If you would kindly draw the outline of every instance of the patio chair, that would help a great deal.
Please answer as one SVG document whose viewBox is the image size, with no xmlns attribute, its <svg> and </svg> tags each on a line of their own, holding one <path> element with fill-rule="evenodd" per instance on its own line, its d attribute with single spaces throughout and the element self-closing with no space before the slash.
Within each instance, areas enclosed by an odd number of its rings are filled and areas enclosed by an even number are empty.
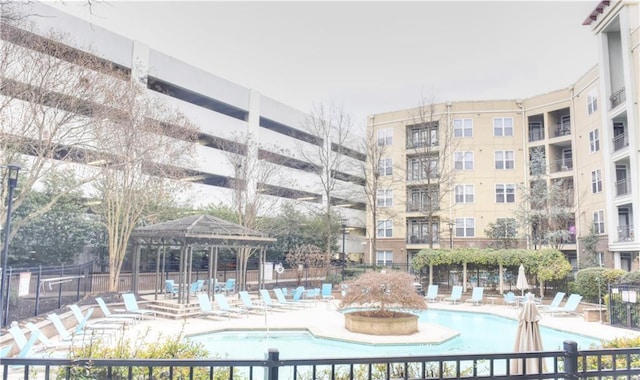
<svg viewBox="0 0 640 380">
<path fill-rule="evenodd" d="M 449 302 L 453 304 L 455 304 L 461 301 L 463 287 L 458 285 L 459 286 L 453 286 L 452 289 L 450 297 L 445 298 L 444 301 Z"/>
<path fill-rule="evenodd" d="M 104 334 L 105 331 L 97 330 L 88 331 L 78 327 L 75 328 L 73 333 L 70 333 L 65 327 L 59 316 L 55 313 L 50 313 L 47 317 L 53 324 L 58 334 L 59 341 L 65 341 L 79 343 L 102 340 L 110 340 L 110 334 Z"/>
<path fill-rule="evenodd" d="M 1 346 L 0 349 L 0 359 L 4 358 L 8 355 L 11 350 L 13 345 L 11 344 L 7 344 L 9 345 Z"/>
<path fill-rule="evenodd" d="M 39 339 L 39 333 L 31 333 L 28 339 L 22 330 L 18 325 L 13 325 L 8 330 L 12 336 L 14 342 L 20 350 L 16 357 L 23 358 L 37 351 L 41 351 L 44 347 L 35 346 L 36 341 Z"/>
<path fill-rule="evenodd" d="M 190 295 L 195 295 L 202 292 L 204 287 L 204 280 L 198 280 L 192 283 L 191 283 L 189 291 L 190 293 Z"/>
<path fill-rule="evenodd" d="M 220 310 L 231 314 L 248 316 L 248 309 L 240 307 L 232 307 L 229 303 L 225 295 L 223 294 L 218 294 L 214 296 L 214 297 L 217 304 Z"/>
<path fill-rule="evenodd" d="M 503 303 L 506 305 L 511 305 L 515 307 L 518 305 L 518 301 L 514 293 L 510 291 L 509 293 L 503 294 Z"/>
<path fill-rule="evenodd" d="M 243 304 L 243 307 L 247 309 L 249 311 L 255 311 L 262 312 L 266 309 L 267 310 L 271 310 L 268 306 L 264 304 L 260 305 L 254 304 L 248 292 L 246 291 L 240 291 L 239 294 L 241 300 Z"/>
<path fill-rule="evenodd" d="M 483 293 L 484 287 L 473 287 L 472 291 L 472 295 L 471 298 L 466 300 L 466 302 L 472 303 L 477 306 L 483 303 Z"/>
<path fill-rule="evenodd" d="M 197 296 L 201 312 L 201 316 L 225 317 L 229 318 L 230 314 L 229 312 L 221 310 L 215 310 L 212 305 L 208 294 L 198 294 Z"/>
<path fill-rule="evenodd" d="M 288 307 L 287 305 L 277 304 L 276 304 L 270 296 L 268 290 L 266 289 L 260 289 L 259 292 L 261 296 L 263 303 L 269 308 L 274 310 L 279 309 L 281 310 Z"/>
<path fill-rule="evenodd" d="M 558 292 L 553 299 L 549 305 L 539 305 L 539 309 L 543 312 L 546 312 L 550 309 L 559 307 L 566 293 L 562 292 Z"/>
<path fill-rule="evenodd" d="M 571 294 L 564 305 L 564 306 L 557 307 L 553 308 L 549 308 L 548 311 L 553 316 L 558 313 L 565 314 L 576 314 L 577 308 L 583 297 L 577 294 Z"/>
<path fill-rule="evenodd" d="M 332 294 L 332 287 L 333 287 L 331 283 L 323 283 L 321 287 L 321 296 L 323 300 L 329 300 L 334 299 L 333 295 Z"/>
<path fill-rule="evenodd" d="M 120 322 L 116 325 L 111 323 L 105 323 L 101 321 L 88 322 L 94 310 L 91 306 L 87 311 L 86 315 L 83 315 L 81 310 L 77 304 L 73 304 L 68 306 L 71 309 L 74 316 L 78 322 L 78 327 L 85 329 L 94 329 L 113 330 L 117 330 L 125 326 L 125 322 Z"/>
<path fill-rule="evenodd" d="M 38 326 L 31 322 L 25 323 L 25 327 L 30 330 L 31 334 L 38 334 L 38 339 L 42 344 L 45 349 L 68 349 L 74 344 L 73 340 L 67 341 L 61 340 L 57 341 L 53 341 L 46 336 Z"/>
<path fill-rule="evenodd" d="M 235 292 L 235 285 L 236 279 L 227 279 L 227 280 L 222 290 L 227 296 L 230 292 L 231 293 Z"/>
<path fill-rule="evenodd" d="M 139 308 L 135 295 L 132 293 L 124 293 L 122 295 L 125 306 L 125 310 L 129 313 L 136 314 L 143 316 L 151 316 L 156 317 L 156 311 L 149 309 L 143 309 Z"/>
<path fill-rule="evenodd" d="M 281 288 L 274 288 L 273 290 L 277 300 L 279 304 L 287 306 L 289 306 L 290 309 L 294 307 L 305 307 L 301 303 L 287 300 Z"/>
<path fill-rule="evenodd" d="M 295 289 L 292 299 L 293 302 L 296 302 L 302 304 L 303 306 L 315 304 L 315 297 L 308 298 L 304 298 L 306 295 L 305 288 L 301 286 L 300 286 Z"/>
<path fill-rule="evenodd" d="M 129 313 L 112 313 L 109 309 L 104 300 L 100 297 L 96 297 L 95 299 L 99 306 L 106 320 L 115 320 L 130 321 L 125 323 L 130 323 L 132 324 L 137 322 L 137 320 L 141 318 L 141 314 Z"/>
<path fill-rule="evenodd" d="M 172 297 L 177 294 L 179 290 L 179 287 L 175 284 L 174 280 L 165 280 L 165 296 L 170 296 L 170 298 L 174 298 Z"/>
<path fill-rule="evenodd" d="M 438 294 L 438 285 L 430 284 L 432 285 L 428 285 L 427 293 L 426 293 L 425 297 L 428 303 L 429 302 L 437 302 Z"/>
</svg>

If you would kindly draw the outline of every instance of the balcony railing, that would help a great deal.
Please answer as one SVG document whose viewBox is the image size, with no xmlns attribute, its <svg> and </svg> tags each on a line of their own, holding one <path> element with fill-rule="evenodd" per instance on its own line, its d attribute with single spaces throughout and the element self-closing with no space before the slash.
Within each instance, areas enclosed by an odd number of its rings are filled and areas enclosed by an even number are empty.
<svg viewBox="0 0 640 380">
<path fill-rule="evenodd" d="M 533 142 L 537 141 L 545 139 L 544 138 L 544 130 L 540 129 L 534 129 L 529 131 L 529 142 Z"/>
<path fill-rule="evenodd" d="M 439 146 L 439 141 L 436 139 L 427 140 L 421 139 L 412 140 L 414 139 L 408 139 L 407 144 L 407 149 L 415 148 L 430 147 L 434 147 L 434 148 Z"/>
<path fill-rule="evenodd" d="M 407 238 L 407 243 L 410 244 L 429 244 L 429 236 L 425 234 L 426 235 L 408 235 Z M 437 235 L 433 235 L 432 238 L 432 242 L 434 243 L 438 243 L 439 241 L 439 236 Z"/>
<path fill-rule="evenodd" d="M 634 241 L 634 234 L 633 225 L 621 225 L 623 226 L 618 226 L 618 240 L 619 242 L 628 241 Z"/>
<path fill-rule="evenodd" d="M 563 158 L 565 159 L 555 160 L 552 164 L 551 172 L 558 172 L 569 171 L 573 169 L 573 165 L 572 158 Z"/>
<path fill-rule="evenodd" d="M 564 136 L 569 135 L 571 134 L 571 130 L 570 123 L 568 122 L 564 122 L 558 124 L 554 126 L 554 137 Z"/>
<path fill-rule="evenodd" d="M 622 88 L 613 93 L 610 97 L 611 109 L 615 108 L 619 105 L 625 102 L 626 100 L 625 88 L 623 86 Z"/>
<path fill-rule="evenodd" d="M 440 208 L 439 204 L 435 203 L 432 204 L 430 208 L 429 207 L 428 203 L 424 202 L 411 202 L 407 204 L 407 208 L 406 211 L 409 212 L 433 211 L 437 211 L 441 209 Z"/>
<path fill-rule="evenodd" d="M 614 151 L 617 151 L 627 147 L 629 144 L 628 138 L 626 134 L 627 133 L 622 133 L 622 134 L 615 136 L 612 141 L 613 141 Z"/>
<path fill-rule="evenodd" d="M 630 193 L 630 185 L 631 187 L 630 180 L 627 178 L 616 181 L 616 196 L 621 196 L 626 195 Z"/>
</svg>

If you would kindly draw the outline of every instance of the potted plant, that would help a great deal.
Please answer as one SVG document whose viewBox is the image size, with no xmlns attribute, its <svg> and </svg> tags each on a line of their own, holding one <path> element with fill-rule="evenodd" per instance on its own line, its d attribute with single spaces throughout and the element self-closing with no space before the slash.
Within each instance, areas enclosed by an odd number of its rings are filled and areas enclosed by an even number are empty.
<svg viewBox="0 0 640 380">
<path fill-rule="evenodd" d="M 383 271 L 379 272 L 369 272 L 361 275 L 354 280 L 344 283 L 345 290 L 341 301 L 340 308 L 345 314 L 345 327 L 349 331 L 373 335 L 408 335 L 418 331 L 418 312 L 427 309 L 426 300 L 416 292 L 413 283 L 413 276 L 403 272 L 391 271 Z"/>
</svg>

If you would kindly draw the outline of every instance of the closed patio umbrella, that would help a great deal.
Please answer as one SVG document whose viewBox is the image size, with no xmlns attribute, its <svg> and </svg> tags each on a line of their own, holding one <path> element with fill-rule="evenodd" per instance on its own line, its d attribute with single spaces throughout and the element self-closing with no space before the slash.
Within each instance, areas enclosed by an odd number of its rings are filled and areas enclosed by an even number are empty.
<svg viewBox="0 0 640 380">
<path fill-rule="evenodd" d="M 526 277 L 525 273 L 525 269 L 522 263 L 520 265 L 517 278 L 516 287 L 516 288 L 521 290 L 523 297 L 524 295 L 524 290 L 529 288 Z"/>
<path fill-rule="evenodd" d="M 533 300 L 533 294 L 527 293 L 525 302 L 519 314 L 518 323 L 514 348 L 514 352 L 530 352 L 543 351 L 543 346 L 538 323 L 542 317 L 536 305 Z M 510 365 L 510 374 L 536 374 L 540 373 L 540 369 L 546 373 L 546 366 L 543 358 L 528 358 L 525 363 L 525 359 L 512 359 Z M 542 362 L 540 368 L 540 360 Z"/>
</svg>

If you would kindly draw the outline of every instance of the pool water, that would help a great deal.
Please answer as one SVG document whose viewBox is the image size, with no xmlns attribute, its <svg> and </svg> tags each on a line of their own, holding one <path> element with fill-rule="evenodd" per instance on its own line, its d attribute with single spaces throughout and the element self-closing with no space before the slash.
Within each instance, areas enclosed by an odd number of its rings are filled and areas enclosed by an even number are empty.
<svg viewBox="0 0 640 380">
<path fill-rule="evenodd" d="M 231 331 L 199 335 L 190 337 L 191 341 L 202 343 L 211 354 L 221 358 L 242 359 L 264 359 L 266 353 L 269 348 L 278 348 L 281 359 L 299 359 L 398 356 L 415 356 L 441 354 L 470 353 L 487 353 L 512 352 L 518 321 L 489 314 L 439 310 L 432 309 L 421 313 L 420 321 L 437 324 L 460 331 L 460 335 L 439 345 L 369 345 L 345 342 L 315 337 L 306 331 Z M 545 350 L 561 350 L 564 340 L 572 340 L 577 342 L 580 349 L 588 348 L 591 344 L 601 345 L 599 340 L 562 331 L 541 327 L 542 340 Z"/>
</svg>

